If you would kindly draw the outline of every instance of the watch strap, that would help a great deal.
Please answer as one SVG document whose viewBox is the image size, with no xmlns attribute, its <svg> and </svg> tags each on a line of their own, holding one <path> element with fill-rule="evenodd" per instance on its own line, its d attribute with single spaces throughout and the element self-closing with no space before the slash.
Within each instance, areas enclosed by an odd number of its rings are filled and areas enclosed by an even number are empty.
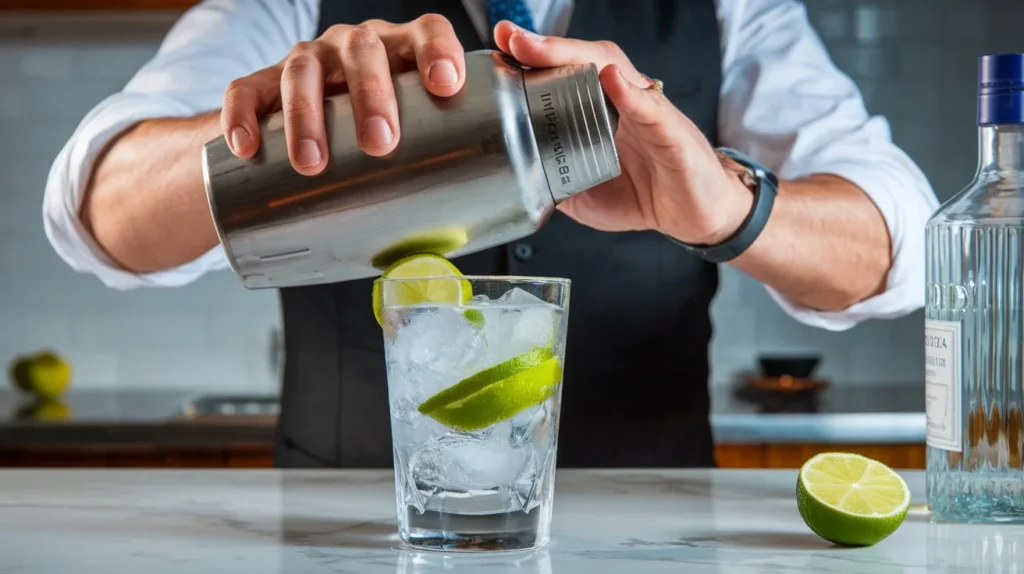
<svg viewBox="0 0 1024 574">
<path fill-rule="evenodd" d="M 766 225 L 772 211 L 779 184 L 773 173 L 740 152 L 729 148 L 719 148 L 720 151 L 736 161 L 751 172 L 757 183 L 753 190 L 754 197 L 751 210 L 736 231 L 723 242 L 713 245 L 689 244 L 670 238 L 676 243 L 706 260 L 715 263 L 722 263 L 732 260 L 746 251 L 758 238 Z"/>
</svg>

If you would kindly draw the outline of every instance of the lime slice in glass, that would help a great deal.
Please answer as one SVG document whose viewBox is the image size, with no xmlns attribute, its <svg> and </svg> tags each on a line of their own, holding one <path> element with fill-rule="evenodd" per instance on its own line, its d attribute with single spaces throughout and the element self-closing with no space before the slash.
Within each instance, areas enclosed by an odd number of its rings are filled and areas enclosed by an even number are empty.
<svg viewBox="0 0 1024 574">
<path fill-rule="evenodd" d="M 459 431 L 476 431 L 508 419 L 523 411 L 544 401 L 554 394 L 562 378 L 562 366 L 554 351 L 548 348 L 537 347 L 528 352 L 481 371 L 432 396 L 419 406 L 419 412 L 430 417 L 447 426 Z"/>
<path fill-rule="evenodd" d="M 450 304 L 459 305 L 464 304 L 472 298 L 472 286 L 468 280 L 454 279 L 463 275 L 449 260 L 439 256 L 430 254 L 422 254 L 407 257 L 394 262 L 373 284 L 372 301 L 374 315 L 378 323 L 383 325 L 383 294 L 384 284 L 380 279 L 412 279 L 408 281 L 387 283 L 389 304 L 396 305 L 413 305 L 427 303 Z"/>
</svg>

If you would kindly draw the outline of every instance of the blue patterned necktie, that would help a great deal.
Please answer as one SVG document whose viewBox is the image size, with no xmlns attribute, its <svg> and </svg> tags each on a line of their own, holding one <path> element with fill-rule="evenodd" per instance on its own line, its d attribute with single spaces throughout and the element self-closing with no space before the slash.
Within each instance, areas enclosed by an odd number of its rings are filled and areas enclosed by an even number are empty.
<svg viewBox="0 0 1024 574">
<path fill-rule="evenodd" d="M 488 16 L 491 29 L 499 22 L 503 20 L 508 20 L 521 27 L 532 32 L 536 32 L 532 17 L 525 3 L 525 0 L 488 0 Z"/>
</svg>

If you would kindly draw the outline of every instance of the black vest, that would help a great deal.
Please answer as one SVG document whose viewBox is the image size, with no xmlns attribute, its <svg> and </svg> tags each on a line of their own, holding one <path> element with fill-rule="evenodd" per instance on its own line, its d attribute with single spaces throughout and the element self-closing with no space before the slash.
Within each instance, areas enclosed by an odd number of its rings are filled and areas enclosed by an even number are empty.
<svg viewBox="0 0 1024 574">
<path fill-rule="evenodd" d="M 709 419 L 708 349 L 712 328 L 708 310 L 718 285 L 718 267 L 697 259 L 654 232 L 608 233 L 591 230 L 557 212 L 544 229 L 520 242 L 453 260 L 465 274 L 561 276 L 572 279 L 572 287 L 558 452 L 559 467 L 669 467 L 714 465 Z M 391 467 L 392 453 L 382 334 L 371 311 L 371 280 L 281 290 L 286 355 L 276 465 L 290 467 Z M 567 36 L 587 40 L 611 40 L 620 45 L 640 72 L 664 81 L 666 94 L 715 144 L 721 71 L 719 33 L 713 0 L 577 0 Z M 485 47 L 460 0 L 322 0 L 319 34 L 335 23 L 358 23 L 372 18 L 404 23 L 430 11 L 448 17 L 467 52 Z"/>
</svg>

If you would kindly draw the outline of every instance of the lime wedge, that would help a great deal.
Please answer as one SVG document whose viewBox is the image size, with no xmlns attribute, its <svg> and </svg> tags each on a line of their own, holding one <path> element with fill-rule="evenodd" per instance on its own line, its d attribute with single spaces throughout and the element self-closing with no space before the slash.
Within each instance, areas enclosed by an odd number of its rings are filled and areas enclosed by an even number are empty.
<svg viewBox="0 0 1024 574">
<path fill-rule="evenodd" d="M 880 462 L 856 454 L 846 453 L 822 453 L 808 460 L 800 469 L 796 488 L 798 511 L 810 529 L 825 540 L 841 546 L 868 546 L 876 544 L 892 534 L 902 523 L 908 511 L 911 496 L 909 488 L 901 476 Z"/>
<path fill-rule="evenodd" d="M 537 347 L 530 351 L 477 373 L 436 394 L 420 405 L 419 412 L 430 417 L 447 426 L 459 431 L 473 431 L 482 429 L 510 418 L 523 411 L 542 402 L 554 394 L 562 377 L 562 367 L 554 351 L 548 348 Z"/>
<path fill-rule="evenodd" d="M 424 303 L 461 304 L 468 302 L 472 296 L 472 288 L 469 280 L 456 280 L 448 277 L 461 277 L 462 273 L 448 259 L 428 253 L 406 257 L 395 262 L 382 274 L 381 279 L 419 279 L 412 281 L 406 281 L 387 284 L 390 305 L 412 305 Z M 379 279 L 373 283 L 372 302 L 374 316 L 379 324 L 383 326 L 383 318 L 382 314 L 385 284 Z M 430 279 L 442 277 L 446 279 Z"/>
<path fill-rule="evenodd" d="M 398 261 L 412 255 L 429 254 L 444 256 L 466 245 L 468 241 L 468 235 L 465 229 L 459 228 L 444 228 L 407 237 L 395 244 L 381 251 L 372 257 L 371 264 L 375 268 L 383 270 L 391 266 Z"/>
<path fill-rule="evenodd" d="M 469 323 L 478 329 L 482 329 L 485 324 L 485 318 L 482 312 L 477 309 L 467 309 L 463 311 L 463 315 Z"/>
</svg>

